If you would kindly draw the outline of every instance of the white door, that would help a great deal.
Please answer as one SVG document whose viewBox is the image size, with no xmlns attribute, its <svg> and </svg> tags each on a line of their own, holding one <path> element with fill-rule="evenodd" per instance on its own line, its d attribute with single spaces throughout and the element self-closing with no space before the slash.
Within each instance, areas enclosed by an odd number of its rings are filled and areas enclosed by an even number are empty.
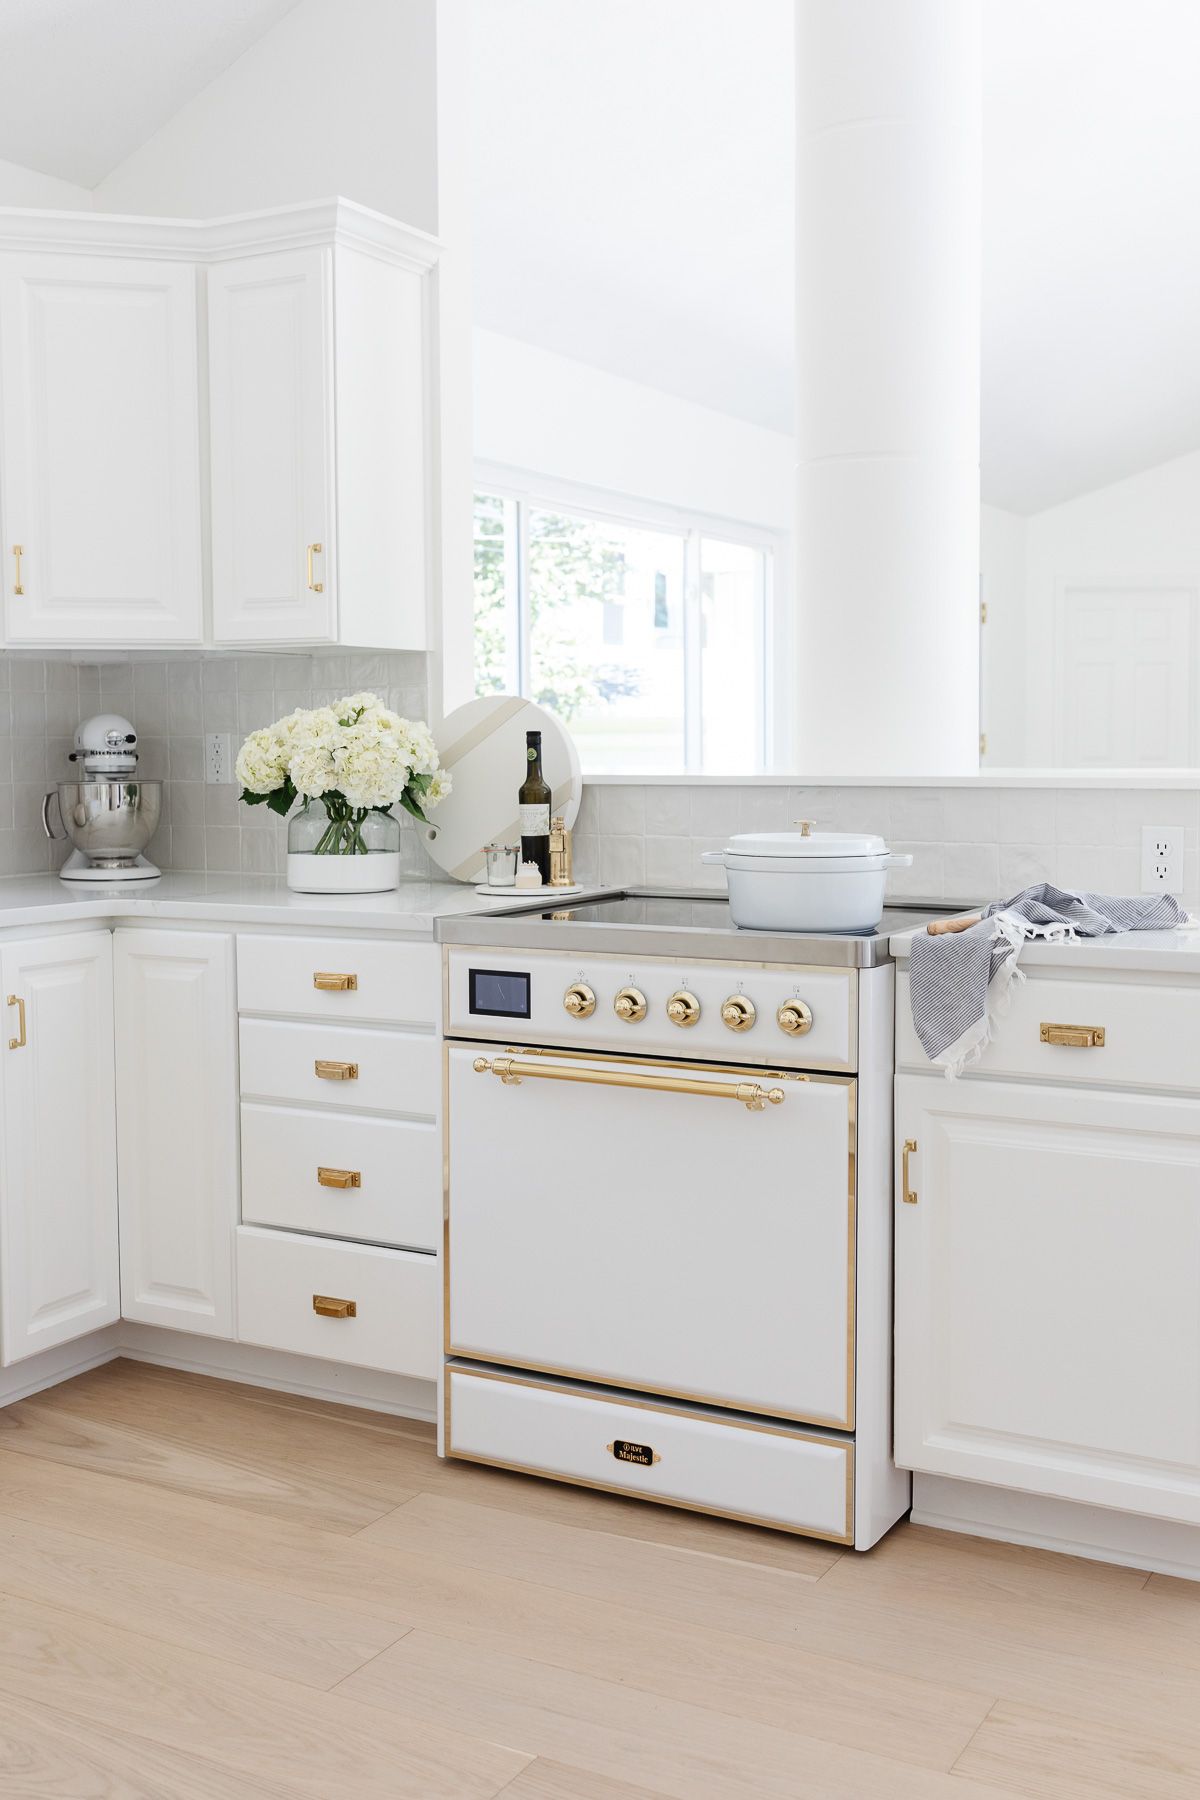
<svg viewBox="0 0 1200 1800">
<path fill-rule="evenodd" d="M 849 1425 L 853 1409 L 854 1082 L 846 1078 L 745 1077 L 715 1069 L 544 1053 L 536 1064 L 576 1071 L 575 1081 L 524 1076 L 514 1085 L 473 1067 L 482 1046 L 456 1046 L 450 1051 L 449 1346 L 457 1354 L 817 1423 Z M 783 1101 L 753 1113 L 737 1099 L 701 1091 L 741 1080 L 783 1090 Z M 628 1075 L 646 1079 L 645 1087 L 618 1085 Z"/>
<path fill-rule="evenodd" d="M 5 614 L 10 642 L 128 643 L 199 641 L 203 636 L 199 492 L 198 376 L 194 269 L 189 265 L 115 258 L 12 253 L 0 256 L 0 348 Z"/>
<path fill-rule="evenodd" d="M 0 1197 L 0 1348 L 6 1365 L 111 1323 L 120 1317 L 113 1065 L 112 951 L 111 933 L 101 930 L 6 945 L 0 953 L 0 977 L 6 1002 L 0 1066 L 3 1113 L 3 1191 Z"/>
<path fill-rule="evenodd" d="M 123 1316 L 132 1319 L 218 1337 L 234 1337 L 233 1270 L 238 1207 L 237 1138 L 238 1093 L 233 942 L 231 935 L 118 928 L 115 939 L 116 1051 Z"/>
<path fill-rule="evenodd" d="M 249 257 L 216 265 L 208 273 L 208 298 L 212 476 L 213 628 L 216 642 L 330 641 L 336 638 L 334 526 L 332 270 L 331 251 L 316 249 Z"/>
<path fill-rule="evenodd" d="M 1061 762 L 1070 767 L 1158 767 L 1190 765 L 1194 760 L 1192 740 L 1192 678 L 1195 593 L 1179 586 L 1104 587 L 1068 584 L 1061 591 L 1059 630 L 1060 693 L 1058 715 L 1062 722 Z"/>
<path fill-rule="evenodd" d="M 897 1078 L 898 1190 L 896 1208 L 896 1460 L 900 1466 L 1200 1524 L 1200 1102 L 966 1080 L 952 1085 L 926 1076 Z M 904 1202 L 904 1163 L 915 1202 Z"/>
</svg>

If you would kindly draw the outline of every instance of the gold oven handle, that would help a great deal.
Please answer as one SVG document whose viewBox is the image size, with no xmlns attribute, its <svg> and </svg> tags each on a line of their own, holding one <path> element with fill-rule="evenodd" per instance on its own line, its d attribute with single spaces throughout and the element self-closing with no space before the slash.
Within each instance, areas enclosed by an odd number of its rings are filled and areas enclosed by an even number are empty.
<svg viewBox="0 0 1200 1800">
<path fill-rule="evenodd" d="M 27 1043 L 25 1002 L 23 998 L 11 993 L 7 998 L 7 1006 L 18 1008 L 18 1035 L 8 1040 L 8 1047 L 12 1050 L 25 1047 Z"/>
<path fill-rule="evenodd" d="M 506 1085 L 517 1085 L 525 1078 L 542 1079 L 706 1096 L 739 1101 L 751 1112 L 764 1111 L 768 1103 L 777 1106 L 785 1100 L 783 1088 L 764 1089 L 756 1083 L 706 1081 L 684 1076 L 651 1075 L 616 1069 L 603 1070 L 567 1065 L 518 1060 L 510 1056 L 491 1058 L 477 1057 L 472 1064 L 476 1073 L 494 1073 Z"/>
<path fill-rule="evenodd" d="M 1040 1028 L 1040 1039 L 1042 1043 L 1067 1047 L 1084 1048 L 1104 1047 L 1106 1039 L 1105 1027 L 1042 1022 Z"/>
</svg>

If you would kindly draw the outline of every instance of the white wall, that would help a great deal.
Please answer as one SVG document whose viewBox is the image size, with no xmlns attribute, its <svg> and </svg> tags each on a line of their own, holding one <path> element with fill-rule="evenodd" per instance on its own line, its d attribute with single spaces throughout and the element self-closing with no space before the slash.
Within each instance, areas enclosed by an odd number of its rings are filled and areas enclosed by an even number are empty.
<svg viewBox="0 0 1200 1800">
<path fill-rule="evenodd" d="M 794 439 L 498 333 L 476 328 L 474 335 L 475 455 L 481 461 L 791 534 L 794 506 Z"/>
<path fill-rule="evenodd" d="M 0 158 L 0 206 L 40 209 L 88 211 L 92 208 L 92 196 L 90 191 L 74 184 Z"/>
<path fill-rule="evenodd" d="M 429 231 L 437 230 L 436 75 L 438 0 L 304 0 L 99 184 L 93 197 L 97 210 L 163 215 L 216 216 L 341 195 Z"/>
<path fill-rule="evenodd" d="M 1025 760 L 1027 518 L 992 505 L 981 507 L 981 596 L 987 607 L 987 623 L 981 630 L 981 730 L 988 740 L 982 767 L 1010 767 Z"/>
</svg>

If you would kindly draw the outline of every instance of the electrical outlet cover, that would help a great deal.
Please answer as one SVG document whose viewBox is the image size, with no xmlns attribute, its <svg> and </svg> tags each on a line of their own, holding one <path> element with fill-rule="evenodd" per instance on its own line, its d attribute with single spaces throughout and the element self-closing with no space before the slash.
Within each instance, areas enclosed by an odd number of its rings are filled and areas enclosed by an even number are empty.
<svg viewBox="0 0 1200 1800">
<path fill-rule="evenodd" d="M 1163 893 L 1178 895 L 1183 892 L 1184 827 L 1180 826 L 1144 826 L 1142 832 L 1141 878 L 1141 891 L 1148 894 Z"/>
<path fill-rule="evenodd" d="M 205 739 L 205 781 L 209 784 L 223 784 L 232 783 L 234 779 L 231 733 L 209 733 Z"/>
</svg>

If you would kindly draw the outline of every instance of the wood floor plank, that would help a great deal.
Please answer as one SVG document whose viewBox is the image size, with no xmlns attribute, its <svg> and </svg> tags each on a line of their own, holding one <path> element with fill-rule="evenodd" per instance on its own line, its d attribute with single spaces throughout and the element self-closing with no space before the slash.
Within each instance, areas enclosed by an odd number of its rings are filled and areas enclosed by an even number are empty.
<svg viewBox="0 0 1200 1800">
<path fill-rule="evenodd" d="M 283 1520 L 298 1520 L 349 1536 L 380 1516 L 395 1502 L 394 1496 L 366 1496 L 356 1491 L 349 1473 L 343 1487 L 313 1479 L 301 1471 L 291 1475 L 265 1474 L 229 1455 L 194 1452 L 162 1435 L 96 1420 L 33 1401 L 20 1401 L 0 1410 L 0 1444 L 4 1449 L 75 1467 L 119 1471 L 122 1478 L 214 1500 L 226 1506 Z"/>
<path fill-rule="evenodd" d="M 211 1569 L 203 1573 L 138 1547 L 124 1547 L 26 1520 L 0 1517 L 0 1593 L 36 1603 L 71 1609 L 94 1621 L 106 1622 L 186 1648 L 196 1649 L 316 1687 L 328 1688 L 397 1639 L 403 1628 L 308 1599 L 255 1587 Z"/>
<path fill-rule="evenodd" d="M 284 1472 L 295 1465 L 336 1482 L 349 1467 L 364 1493 L 385 1493 L 395 1506 L 416 1490 L 444 1493 L 532 1516 L 595 1527 L 616 1534 L 819 1576 L 844 1554 L 839 1547 L 611 1495 L 564 1487 L 548 1481 L 436 1458 L 434 1426 L 315 1400 L 118 1360 L 39 1396 L 39 1404 L 161 1431 L 173 1440 L 199 1447 L 216 1445 L 266 1471 Z M 188 1405 L 179 1404 L 180 1383 L 187 1384 Z"/>
<path fill-rule="evenodd" d="M 10 1800 L 289 1800 L 283 1790 L 251 1781 L 242 1773 L 230 1773 L 202 1757 L 183 1754 L 129 1734 L 80 1720 L 47 1707 L 0 1698 L 0 1795 Z"/>
<path fill-rule="evenodd" d="M 76 1718 L 122 1730 L 281 1789 L 295 1800 L 326 1800 L 338 1793 L 364 1800 L 492 1800 L 532 1756 L 487 1740 L 478 1726 L 474 1733 L 359 1702 L 339 1689 L 327 1694 L 79 1618 L 59 1610 L 6 1599 L 0 1602 L 0 1694 L 51 1706 Z"/>
<path fill-rule="evenodd" d="M 955 1767 L 963 1775 L 1038 1800 L 1193 1800 L 1200 1791 L 1200 1750 L 1150 1733 L 1140 1734 L 1109 1722 L 1079 1719 L 1041 1709 L 998 1703 Z"/>
<path fill-rule="evenodd" d="M 540 1755 L 684 1800 L 863 1800 L 993 1800 L 998 1790 L 962 1777 L 922 1769 L 654 1695 L 617 1681 L 606 1681 L 415 1631 L 342 1683 L 338 1690 L 385 1709 L 403 1708 L 407 1716 L 438 1724 L 466 1712 L 489 1737 L 526 1744 Z"/>
<path fill-rule="evenodd" d="M 664 1800 L 663 1792 L 588 1772 L 539 1756 L 523 1770 L 503 1792 L 500 1800 Z"/>
</svg>

